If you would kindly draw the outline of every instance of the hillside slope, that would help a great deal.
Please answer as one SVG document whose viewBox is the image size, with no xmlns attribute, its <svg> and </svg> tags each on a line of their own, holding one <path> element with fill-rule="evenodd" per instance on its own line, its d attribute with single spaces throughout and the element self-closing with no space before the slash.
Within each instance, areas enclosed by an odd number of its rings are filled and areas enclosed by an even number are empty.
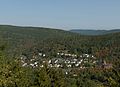
<svg viewBox="0 0 120 87">
<path fill-rule="evenodd" d="M 0 44 L 5 43 L 8 45 L 8 49 L 12 52 L 13 51 L 17 52 L 19 48 L 20 52 L 21 51 L 32 48 L 35 48 L 33 47 L 44 49 L 42 48 L 47 48 L 47 50 L 51 48 L 55 45 L 56 45 L 56 44 L 59 39 L 59 43 L 61 40 L 62 42 L 58 44 L 61 45 L 63 45 L 63 41 L 65 38 L 70 38 L 81 37 L 81 35 L 77 34 L 76 34 L 62 30 L 55 29 L 35 27 L 21 27 L 17 26 L 5 25 L 0 25 L 0 39 L 1 43 Z M 53 43 L 51 42 L 56 41 Z M 51 45 L 52 47 L 49 46 Z"/>
<path fill-rule="evenodd" d="M 66 31 L 54 29 L 43 28 L 35 27 L 19 27 L 15 26 L 1 25 L 0 28 L 0 45 L 5 44 L 7 45 L 7 50 L 9 53 L 10 54 L 18 54 L 27 53 L 34 54 L 30 52 L 32 52 L 41 51 L 53 56 L 55 54 L 53 53 L 64 51 L 64 52 L 66 51 L 70 53 L 80 54 L 83 53 L 90 53 L 95 54 L 99 49 L 103 49 L 106 48 L 111 49 L 114 47 L 120 48 L 120 33 L 111 34 L 96 36 L 87 36 L 74 33 L 73 33 Z"/>
</svg>

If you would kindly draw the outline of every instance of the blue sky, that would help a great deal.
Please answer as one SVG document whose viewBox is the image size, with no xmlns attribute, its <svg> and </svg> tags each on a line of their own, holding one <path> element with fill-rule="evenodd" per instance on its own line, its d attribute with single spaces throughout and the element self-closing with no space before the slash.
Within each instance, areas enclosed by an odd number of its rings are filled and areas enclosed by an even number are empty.
<svg viewBox="0 0 120 87">
<path fill-rule="evenodd" d="M 120 0 L 0 0 L 0 24 L 5 24 L 23 26 L 34 26 L 47 27 L 64 29 L 68 30 L 69 29 L 114 29 L 119 28 L 120 30 Z"/>
</svg>

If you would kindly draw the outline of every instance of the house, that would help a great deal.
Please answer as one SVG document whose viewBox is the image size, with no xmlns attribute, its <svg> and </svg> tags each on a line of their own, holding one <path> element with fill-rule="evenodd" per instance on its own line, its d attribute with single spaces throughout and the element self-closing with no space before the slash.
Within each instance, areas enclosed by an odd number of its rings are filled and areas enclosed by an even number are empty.
<svg viewBox="0 0 120 87">
<path fill-rule="evenodd" d="M 57 55 L 60 55 L 60 53 L 57 53 Z"/>
<path fill-rule="evenodd" d="M 48 61 L 49 65 L 52 61 L 50 60 Z"/>
<path fill-rule="evenodd" d="M 72 59 L 75 61 L 77 61 L 77 59 Z"/>
<path fill-rule="evenodd" d="M 83 54 L 83 57 L 90 57 L 90 55 L 88 54 Z"/>
<path fill-rule="evenodd" d="M 53 65 L 51 64 L 49 64 L 48 67 L 53 67 Z"/>
<path fill-rule="evenodd" d="M 37 62 L 33 63 L 36 65 L 39 63 Z"/>
<path fill-rule="evenodd" d="M 70 55 L 73 57 L 77 57 L 78 56 L 74 54 Z"/>
<path fill-rule="evenodd" d="M 47 61 L 42 61 L 44 63 Z"/>
<path fill-rule="evenodd" d="M 56 59 L 54 63 L 57 63 L 59 61 L 57 60 Z"/>
<path fill-rule="evenodd" d="M 43 65 L 40 66 L 41 68 L 45 66 Z"/>
<path fill-rule="evenodd" d="M 68 73 L 66 70 L 65 74 L 67 75 Z"/>
<path fill-rule="evenodd" d="M 43 54 L 43 58 L 44 57 L 47 55 Z"/>
<path fill-rule="evenodd" d="M 27 66 L 27 63 L 24 63 L 22 66 L 25 67 L 23 66 Z"/>
<path fill-rule="evenodd" d="M 30 66 L 34 67 L 34 64 L 31 63 Z"/>
<path fill-rule="evenodd" d="M 39 56 L 42 56 L 42 53 L 38 53 Z"/>
<path fill-rule="evenodd" d="M 70 63 L 70 61 L 69 60 L 65 60 L 65 63 Z"/>
<path fill-rule="evenodd" d="M 109 69 L 113 67 L 112 64 L 108 63 L 107 64 L 105 60 L 104 59 L 102 66 L 102 68 L 107 69 Z"/>
<path fill-rule="evenodd" d="M 78 74 L 74 74 L 72 75 L 76 77 L 77 75 Z"/>
<path fill-rule="evenodd" d="M 62 57 L 64 54 L 65 53 L 61 53 Z"/>
<path fill-rule="evenodd" d="M 80 55 L 81 58 L 84 56 Z"/>
<path fill-rule="evenodd" d="M 94 65 L 96 62 L 97 61 L 93 61 Z"/>
<path fill-rule="evenodd" d="M 67 67 L 71 67 L 71 64 L 68 64 Z"/>
<path fill-rule="evenodd" d="M 61 65 L 60 64 L 56 64 L 53 66 L 59 68 Z"/>
<path fill-rule="evenodd" d="M 77 67 L 80 65 L 78 63 L 74 65 Z"/>
<path fill-rule="evenodd" d="M 36 59 L 32 59 L 29 61 L 34 61 Z"/>
</svg>

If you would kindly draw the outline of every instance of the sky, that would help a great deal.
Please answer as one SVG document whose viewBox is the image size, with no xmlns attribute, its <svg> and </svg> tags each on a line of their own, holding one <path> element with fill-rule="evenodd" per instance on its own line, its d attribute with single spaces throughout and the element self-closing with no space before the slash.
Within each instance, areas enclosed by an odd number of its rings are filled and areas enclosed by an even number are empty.
<svg viewBox="0 0 120 87">
<path fill-rule="evenodd" d="M 26 26 L 30 26 L 45 27 L 63 29 L 67 30 L 76 29 L 120 29 L 120 0 L 0 0 L 0 24 L 5 25 L 9 25 Z"/>
</svg>

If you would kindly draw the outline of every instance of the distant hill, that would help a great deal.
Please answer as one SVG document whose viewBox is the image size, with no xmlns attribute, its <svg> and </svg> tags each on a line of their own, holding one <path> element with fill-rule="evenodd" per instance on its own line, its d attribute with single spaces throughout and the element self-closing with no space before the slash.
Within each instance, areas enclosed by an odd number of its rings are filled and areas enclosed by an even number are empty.
<svg viewBox="0 0 120 87">
<path fill-rule="evenodd" d="M 36 38 L 42 39 L 53 38 L 58 37 L 69 36 L 73 34 L 73 33 L 62 30 L 56 29 L 47 28 L 39 27 L 24 27 L 18 26 L 4 25 L 0 25 L 0 35 L 3 36 L 7 37 L 8 38 L 12 38 L 10 37 L 14 38 L 18 38 L 16 37 L 21 38 L 28 38 L 26 39 L 31 38 L 29 39 Z"/>
<path fill-rule="evenodd" d="M 120 32 L 120 29 L 108 30 L 91 30 L 93 29 L 89 30 L 77 29 L 73 30 L 70 30 L 70 32 L 78 33 L 82 35 L 102 35 L 107 34 Z"/>
</svg>

